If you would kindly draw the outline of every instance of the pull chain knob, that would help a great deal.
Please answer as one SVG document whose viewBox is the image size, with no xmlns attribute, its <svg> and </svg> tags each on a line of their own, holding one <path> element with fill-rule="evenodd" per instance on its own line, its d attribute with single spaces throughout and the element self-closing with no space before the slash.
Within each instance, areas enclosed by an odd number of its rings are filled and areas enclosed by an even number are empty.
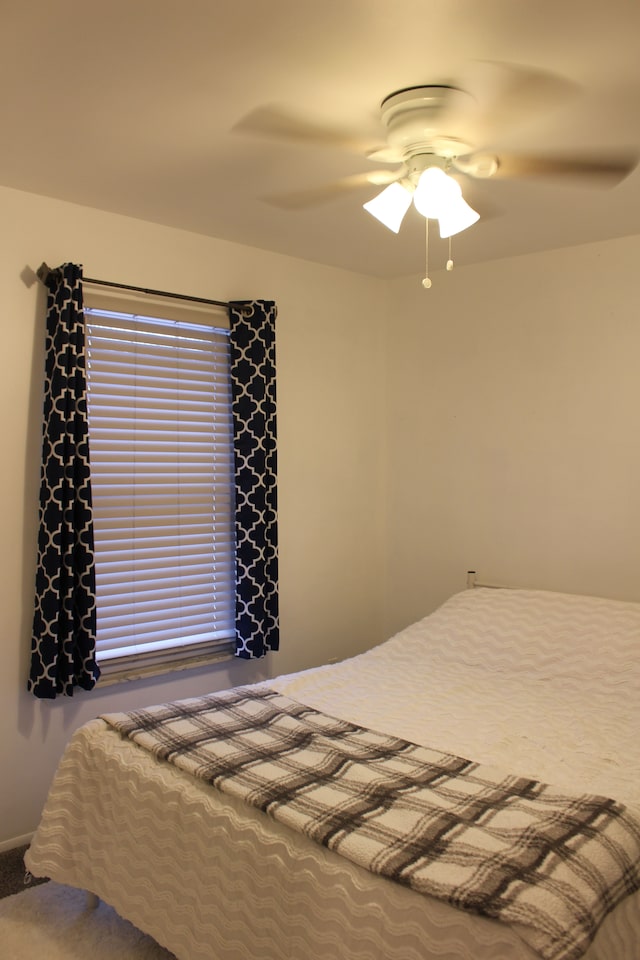
<svg viewBox="0 0 640 960">
<path fill-rule="evenodd" d="M 429 218 L 425 218 L 425 222 L 426 226 L 425 231 L 425 260 L 426 264 L 425 271 L 425 276 L 421 283 L 424 289 L 429 289 L 433 283 L 429 277 Z"/>
</svg>

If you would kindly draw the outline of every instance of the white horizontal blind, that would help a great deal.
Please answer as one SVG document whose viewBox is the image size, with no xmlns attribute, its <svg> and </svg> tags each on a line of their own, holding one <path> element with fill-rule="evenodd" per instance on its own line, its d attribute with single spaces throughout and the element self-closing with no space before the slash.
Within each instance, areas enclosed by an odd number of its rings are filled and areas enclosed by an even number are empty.
<svg viewBox="0 0 640 960">
<path fill-rule="evenodd" d="M 97 657 L 102 667 L 113 661 L 158 662 L 200 655 L 234 637 L 234 591 L 233 456 L 228 331 L 205 324 L 138 316 L 86 308 L 90 449 L 95 543 L 97 619 Z"/>
</svg>

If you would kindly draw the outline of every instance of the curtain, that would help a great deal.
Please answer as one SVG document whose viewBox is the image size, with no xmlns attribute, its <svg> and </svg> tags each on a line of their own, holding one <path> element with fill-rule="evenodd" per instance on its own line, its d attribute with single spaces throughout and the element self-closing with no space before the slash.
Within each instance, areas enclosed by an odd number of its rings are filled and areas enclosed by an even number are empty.
<svg viewBox="0 0 640 960">
<path fill-rule="evenodd" d="M 101 674 L 96 659 L 96 616 L 94 551 L 87 409 L 82 269 L 80 265 L 64 264 L 44 277 L 48 290 L 43 437 L 36 586 L 29 689 L 37 698 L 54 699 L 58 694 L 73 695 L 75 686 L 91 691 Z M 236 494 L 235 517 L 236 549 L 236 656 L 243 658 L 258 658 L 279 647 L 276 456 L 275 335 L 276 305 L 268 300 L 230 303 L 230 351 Z"/>
<path fill-rule="evenodd" d="M 94 687 L 100 675 L 95 652 L 96 620 L 93 529 L 90 481 L 82 279 L 82 266 L 67 263 L 48 273 L 44 279 L 48 289 L 43 436 L 36 587 L 29 689 L 37 698 L 54 699 L 58 694 L 73 695 L 75 686 L 88 690 Z"/>
<path fill-rule="evenodd" d="M 277 485 L 275 343 L 276 304 L 270 301 L 256 300 L 230 303 L 230 353 L 235 460 L 236 505 L 235 510 L 236 552 L 236 656 L 247 659 L 261 657 L 279 647 L 277 508 Z"/>
</svg>

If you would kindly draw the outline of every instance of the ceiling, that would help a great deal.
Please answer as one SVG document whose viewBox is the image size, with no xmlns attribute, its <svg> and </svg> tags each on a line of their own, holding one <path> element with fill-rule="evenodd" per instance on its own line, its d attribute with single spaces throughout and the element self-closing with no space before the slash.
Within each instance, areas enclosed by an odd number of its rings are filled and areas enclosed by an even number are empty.
<svg viewBox="0 0 640 960">
<path fill-rule="evenodd" d="M 360 207 L 381 188 L 365 186 L 319 205 L 293 211 L 272 205 L 264 197 L 318 186 L 372 169 L 372 161 L 353 149 L 263 137 L 237 128 L 254 110 L 268 108 L 375 143 L 382 139 L 378 105 L 387 94 L 412 85 L 457 83 L 477 97 L 485 62 L 531 67 L 564 79 L 571 92 L 536 112 L 514 111 L 509 124 L 479 146 L 539 153 L 640 151 L 640 4 L 633 0 L 481 0 L 262 0 L 55 0 L 4 0 L 1 10 L 0 61 L 0 184 L 377 276 L 390 277 L 424 272 L 424 220 L 411 209 L 398 236 L 388 231 Z M 612 189 L 582 183 L 532 179 L 475 181 L 462 187 L 482 216 L 480 222 L 452 240 L 457 265 L 640 233 L 640 171 L 639 167 Z M 432 270 L 446 261 L 445 243 L 435 234 L 430 246 Z"/>
</svg>

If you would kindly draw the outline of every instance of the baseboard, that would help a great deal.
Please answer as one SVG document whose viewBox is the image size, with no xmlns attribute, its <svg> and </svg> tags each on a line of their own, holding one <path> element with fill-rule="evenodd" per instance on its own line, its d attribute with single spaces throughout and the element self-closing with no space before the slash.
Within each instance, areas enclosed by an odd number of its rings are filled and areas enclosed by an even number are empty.
<svg viewBox="0 0 640 960">
<path fill-rule="evenodd" d="M 27 845 L 31 842 L 34 833 L 29 833 L 22 836 L 0 842 L 0 853 Z"/>
</svg>

